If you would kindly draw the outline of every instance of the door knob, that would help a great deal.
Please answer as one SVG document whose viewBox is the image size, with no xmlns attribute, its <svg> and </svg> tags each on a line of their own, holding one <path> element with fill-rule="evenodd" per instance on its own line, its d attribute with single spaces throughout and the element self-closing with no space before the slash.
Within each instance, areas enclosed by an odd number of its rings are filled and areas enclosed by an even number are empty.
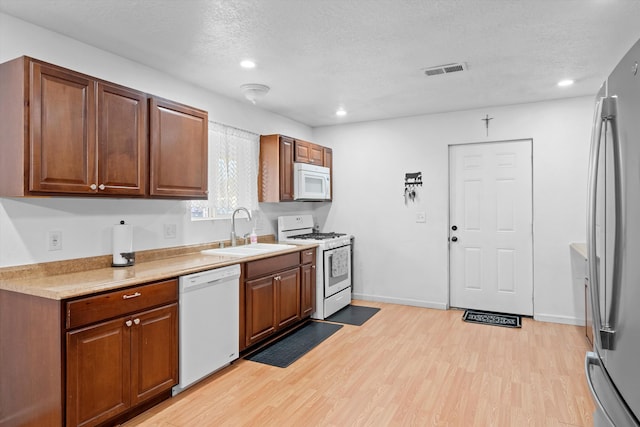
<svg viewBox="0 0 640 427">
<path fill-rule="evenodd" d="M 454 231 L 456 231 L 458 227 L 455 225 L 454 225 L 450 228 Z"/>
<path fill-rule="evenodd" d="M 459 239 L 455 236 L 453 236 L 451 239 L 451 241 L 455 242 Z"/>
</svg>

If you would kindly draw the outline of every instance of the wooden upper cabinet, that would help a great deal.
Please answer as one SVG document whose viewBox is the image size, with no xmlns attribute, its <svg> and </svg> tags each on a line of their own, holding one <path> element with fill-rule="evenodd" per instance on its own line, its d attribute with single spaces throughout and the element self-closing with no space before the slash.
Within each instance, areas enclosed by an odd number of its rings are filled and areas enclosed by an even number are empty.
<svg viewBox="0 0 640 427">
<path fill-rule="evenodd" d="M 294 161 L 297 162 L 307 163 L 322 166 L 324 165 L 324 156 L 323 147 L 319 145 L 309 142 L 301 140 L 295 140 L 295 152 Z"/>
<path fill-rule="evenodd" d="M 15 164 L 1 170 L 0 195 L 19 196 L 32 194 L 103 195 L 144 196 L 146 191 L 147 159 L 147 98 L 144 93 L 95 79 L 89 76 L 46 63 L 23 57 L 2 65 L 0 73 L 5 81 L 0 91 L 2 95 L 1 108 L 11 119 L 5 116 L 1 121 L 7 132 L 0 142 L 4 161 Z M 18 100 L 18 89 L 8 89 L 9 83 L 24 91 L 24 101 Z M 24 126 L 23 134 L 14 128 Z"/>
<path fill-rule="evenodd" d="M 147 94 L 24 56 L 0 65 L 0 197 L 16 197 L 34 195 L 63 195 L 185 198 L 194 199 L 207 197 L 207 142 L 208 112 L 158 98 L 152 98 Z"/>
<path fill-rule="evenodd" d="M 200 110 L 160 98 L 152 97 L 150 103 L 150 195 L 160 197 L 173 197 L 195 199 L 207 199 L 208 187 L 208 175 L 207 171 L 208 161 L 207 141 L 208 115 L 206 111 Z"/>
<path fill-rule="evenodd" d="M 294 139 L 281 135 L 261 135 L 260 140 L 259 169 L 258 184 L 258 194 L 259 202 L 269 202 L 292 201 L 294 196 L 293 181 Z"/>
<path fill-rule="evenodd" d="M 30 62 L 30 81 L 31 85 L 29 94 L 30 108 L 29 120 L 30 124 L 29 191 L 38 192 L 83 193 L 90 192 L 92 183 L 96 186 L 96 82 L 84 75 L 45 64 Z"/>
<path fill-rule="evenodd" d="M 98 99 L 98 113 L 97 117 L 98 133 L 98 191 L 106 194 L 129 195 L 144 195 L 146 191 L 147 161 L 147 97 L 144 93 L 112 84 L 100 82 L 97 87 Z"/>
</svg>

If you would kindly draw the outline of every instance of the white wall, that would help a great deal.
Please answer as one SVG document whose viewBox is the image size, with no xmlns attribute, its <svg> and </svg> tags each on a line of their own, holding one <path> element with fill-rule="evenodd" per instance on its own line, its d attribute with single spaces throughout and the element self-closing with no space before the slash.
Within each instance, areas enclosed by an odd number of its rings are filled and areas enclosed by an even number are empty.
<svg viewBox="0 0 640 427">
<path fill-rule="evenodd" d="M 0 267 L 100 255 L 111 254 L 111 227 L 122 219 L 134 225 L 134 251 L 228 239 L 230 226 L 229 221 L 211 221 L 192 223 L 187 214 L 185 201 L 75 198 L 24 198 L 16 199 L 0 198 Z M 260 109 L 247 102 L 236 101 L 207 91 L 145 66 L 4 14 L 0 13 L 0 62 L 27 55 L 100 78 L 207 110 L 211 120 L 261 134 L 280 133 L 309 140 L 313 131 L 308 126 Z M 266 206 L 260 217 L 261 227 L 257 234 L 269 234 L 275 231 L 275 220 L 280 208 L 276 206 Z M 51 230 L 62 230 L 62 251 L 48 251 L 46 247 L 46 233 Z M 163 224 L 176 224 L 178 233 L 176 239 L 163 239 Z M 319 206 L 309 203 L 296 203 L 285 209 L 316 210 Z M 244 221 L 238 221 L 238 233 L 246 233 L 252 228 Z"/>
<path fill-rule="evenodd" d="M 592 109 L 592 97 L 584 97 L 545 102 L 318 128 L 313 131 L 314 142 L 334 147 L 334 207 L 328 213 L 325 228 L 355 234 L 354 292 L 359 298 L 441 308 L 448 306 L 448 146 L 454 144 L 520 139 L 533 139 L 534 267 L 534 318 L 565 323 L 578 323 L 583 317 L 583 289 L 572 286 L 569 246 L 570 242 L 584 242 L 587 168 Z M 403 194 L 404 173 L 422 171 L 424 184 L 416 201 L 405 204 Z M 426 212 L 427 223 L 416 223 L 415 214 L 421 211 Z M 483 120 L 486 113 L 491 118 L 488 138 Z"/>
</svg>

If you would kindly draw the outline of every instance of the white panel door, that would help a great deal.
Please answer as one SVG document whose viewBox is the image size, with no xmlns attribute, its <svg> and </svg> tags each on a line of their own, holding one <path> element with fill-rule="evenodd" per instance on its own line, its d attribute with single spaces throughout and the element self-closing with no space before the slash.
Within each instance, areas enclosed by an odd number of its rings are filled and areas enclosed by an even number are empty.
<svg viewBox="0 0 640 427">
<path fill-rule="evenodd" d="M 450 306 L 524 315 L 533 315 L 532 232 L 532 160 L 530 140 L 450 146 L 450 222 L 449 226 L 450 282 Z"/>
</svg>

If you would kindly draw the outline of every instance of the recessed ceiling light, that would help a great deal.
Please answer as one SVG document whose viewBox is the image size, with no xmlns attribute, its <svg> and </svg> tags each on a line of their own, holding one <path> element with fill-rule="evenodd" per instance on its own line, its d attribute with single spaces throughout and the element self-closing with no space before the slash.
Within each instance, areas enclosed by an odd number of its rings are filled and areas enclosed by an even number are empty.
<svg viewBox="0 0 640 427">
<path fill-rule="evenodd" d="M 559 81 L 557 85 L 560 87 L 564 87 L 571 86 L 573 83 L 574 85 L 574 80 L 568 79 L 560 81 Z"/>
<path fill-rule="evenodd" d="M 343 108 L 339 108 L 336 112 L 335 114 L 340 117 L 344 116 L 348 113 Z"/>
<path fill-rule="evenodd" d="M 242 60 L 240 64 L 242 68 L 249 69 L 255 68 L 256 65 L 254 61 L 250 60 L 246 59 L 248 60 Z"/>
</svg>

